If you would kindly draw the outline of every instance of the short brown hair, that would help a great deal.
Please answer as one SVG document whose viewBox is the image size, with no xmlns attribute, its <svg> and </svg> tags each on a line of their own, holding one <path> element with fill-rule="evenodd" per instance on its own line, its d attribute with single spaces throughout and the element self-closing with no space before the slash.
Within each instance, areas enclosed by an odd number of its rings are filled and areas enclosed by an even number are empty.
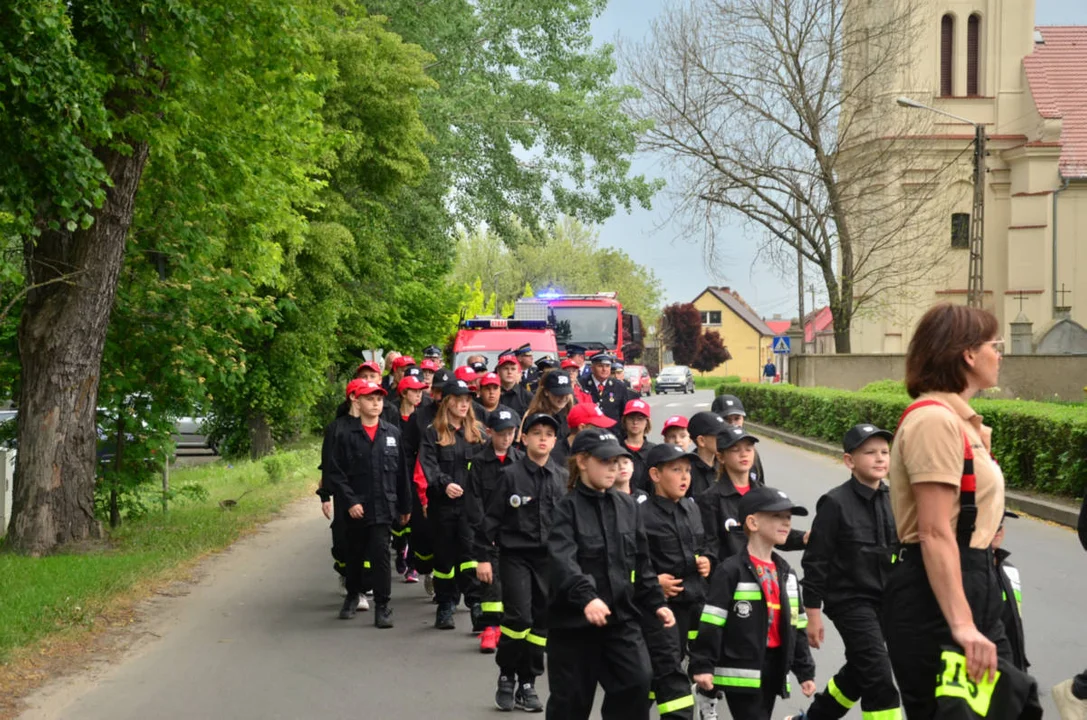
<svg viewBox="0 0 1087 720">
<path fill-rule="evenodd" d="M 982 309 L 946 303 L 931 307 L 921 318 L 911 339 L 906 358 L 906 388 L 912 398 L 931 391 L 958 393 L 966 388 L 968 367 L 963 356 L 964 352 L 996 338 L 999 330 L 998 320 L 991 312 Z"/>
</svg>

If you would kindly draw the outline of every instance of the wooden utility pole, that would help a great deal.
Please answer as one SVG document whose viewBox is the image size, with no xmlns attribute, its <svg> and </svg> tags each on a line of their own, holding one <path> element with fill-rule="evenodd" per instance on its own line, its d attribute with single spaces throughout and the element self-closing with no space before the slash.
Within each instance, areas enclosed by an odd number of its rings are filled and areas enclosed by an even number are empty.
<svg viewBox="0 0 1087 720">
<path fill-rule="evenodd" d="M 976 123 L 975 127 L 974 180 L 973 210 L 971 220 L 970 252 L 967 303 L 971 307 L 982 308 L 984 292 L 983 268 L 984 232 L 984 211 L 986 138 L 984 126 Z"/>
</svg>

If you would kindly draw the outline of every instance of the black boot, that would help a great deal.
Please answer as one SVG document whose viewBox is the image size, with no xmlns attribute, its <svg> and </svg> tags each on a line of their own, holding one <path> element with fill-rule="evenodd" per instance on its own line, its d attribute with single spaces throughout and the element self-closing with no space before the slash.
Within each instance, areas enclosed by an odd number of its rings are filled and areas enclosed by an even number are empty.
<svg viewBox="0 0 1087 720">
<path fill-rule="evenodd" d="M 484 614 L 480 604 L 474 604 L 470 606 L 470 614 L 472 625 L 472 631 L 477 634 L 483 631 L 487 625 L 484 621 Z"/>
<path fill-rule="evenodd" d="M 359 595 L 354 593 L 349 593 L 345 598 L 343 605 L 339 613 L 339 619 L 348 620 L 354 618 L 357 613 L 357 608 L 359 601 Z"/>
<path fill-rule="evenodd" d="M 392 619 L 392 612 L 388 605 L 377 605 L 374 620 L 374 624 L 376 628 L 383 629 L 392 628 L 394 625 Z"/>
<path fill-rule="evenodd" d="M 444 602 L 437 607 L 435 627 L 438 629 L 447 630 L 455 629 L 454 615 L 456 606 L 452 603 Z"/>
</svg>

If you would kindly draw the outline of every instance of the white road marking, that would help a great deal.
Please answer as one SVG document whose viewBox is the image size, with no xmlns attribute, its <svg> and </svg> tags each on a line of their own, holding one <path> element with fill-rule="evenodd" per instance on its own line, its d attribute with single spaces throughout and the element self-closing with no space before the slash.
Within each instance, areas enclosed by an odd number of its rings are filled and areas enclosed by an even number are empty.
<svg viewBox="0 0 1087 720">
<path fill-rule="evenodd" d="M 697 403 L 692 406 L 698 408 L 704 407 L 708 407 L 712 404 L 711 403 L 707 403 L 703 402 L 704 403 Z"/>
<path fill-rule="evenodd" d="M 684 403 L 674 402 L 673 403 L 669 403 L 663 406 L 666 407 L 677 407 L 682 405 Z"/>
</svg>

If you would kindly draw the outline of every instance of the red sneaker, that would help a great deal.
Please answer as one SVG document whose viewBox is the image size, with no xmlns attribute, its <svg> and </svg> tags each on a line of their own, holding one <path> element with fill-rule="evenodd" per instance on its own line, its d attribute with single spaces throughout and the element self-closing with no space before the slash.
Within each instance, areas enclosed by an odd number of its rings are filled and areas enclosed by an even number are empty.
<svg viewBox="0 0 1087 720">
<path fill-rule="evenodd" d="M 497 645 L 500 633 L 499 629 L 495 627 L 485 627 L 481 633 L 480 638 L 480 652 L 486 654 L 491 654 L 495 653 L 497 649 Z"/>
</svg>

